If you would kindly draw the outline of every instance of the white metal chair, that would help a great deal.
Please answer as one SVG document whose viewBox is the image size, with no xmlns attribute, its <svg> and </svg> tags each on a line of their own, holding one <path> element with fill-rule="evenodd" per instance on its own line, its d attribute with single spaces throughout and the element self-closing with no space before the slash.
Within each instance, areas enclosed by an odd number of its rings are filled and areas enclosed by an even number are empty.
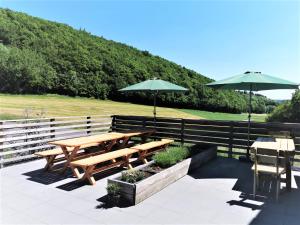
<svg viewBox="0 0 300 225">
<path fill-rule="evenodd" d="M 286 158 L 280 155 L 280 152 L 275 150 L 258 148 L 257 149 L 253 149 L 252 153 L 255 153 L 252 155 L 254 163 L 252 169 L 254 172 L 253 193 L 254 199 L 256 196 L 256 192 L 259 185 L 259 175 L 262 174 L 266 174 L 275 177 L 276 181 L 276 200 L 278 200 L 279 196 L 280 189 L 281 175 L 285 173 L 286 173 L 285 166 L 284 167 Z"/>
</svg>

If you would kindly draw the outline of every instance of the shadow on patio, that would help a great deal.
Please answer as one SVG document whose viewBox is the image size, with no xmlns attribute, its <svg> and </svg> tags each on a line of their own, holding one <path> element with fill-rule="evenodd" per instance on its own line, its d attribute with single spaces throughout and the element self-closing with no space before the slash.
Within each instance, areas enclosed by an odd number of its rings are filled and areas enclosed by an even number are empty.
<svg viewBox="0 0 300 225">
<path fill-rule="evenodd" d="M 49 185 L 63 181 L 71 178 L 71 181 L 55 187 L 65 191 L 71 191 L 87 185 L 88 186 L 90 186 L 86 180 L 84 181 L 76 179 L 74 179 L 74 177 L 70 169 L 68 169 L 64 174 L 60 173 L 58 168 L 59 168 L 63 167 L 61 165 L 57 165 L 59 166 L 56 166 L 57 171 L 46 171 L 43 169 L 39 169 L 27 172 L 22 174 L 28 177 L 27 180 L 28 180 L 39 183 L 40 184 Z M 112 168 L 110 169 L 94 175 L 95 180 L 98 181 L 106 178 L 119 172 L 123 170 L 124 169 L 119 168 L 115 167 L 117 168 Z"/>
<path fill-rule="evenodd" d="M 285 224 L 290 225 L 295 224 L 300 224 L 300 216 L 299 212 L 300 204 L 300 191 L 298 188 L 300 184 L 300 173 L 296 171 L 293 171 L 292 176 L 292 188 L 291 192 L 286 191 L 284 185 L 282 185 L 278 203 L 275 199 L 275 183 L 273 179 L 266 177 L 262 180 L 258 194 L 254 201 L 252 193 L 253 181 L 253 173 L 251 170 L 252 164 L 238 161 L 239 160 L 218 157 L 217 159 L 202 167 L 198 170 L 188 175 L 196 179 L 223 179 L 234 179 L 235 181 L 232 190 L 240 192 L 239 199 L 229 199 L 225 202 L 231 206 L 237 206 L 259 211 L 257 215 L 249 224 L 271 224 L 269 225 Z"/>
</svg>

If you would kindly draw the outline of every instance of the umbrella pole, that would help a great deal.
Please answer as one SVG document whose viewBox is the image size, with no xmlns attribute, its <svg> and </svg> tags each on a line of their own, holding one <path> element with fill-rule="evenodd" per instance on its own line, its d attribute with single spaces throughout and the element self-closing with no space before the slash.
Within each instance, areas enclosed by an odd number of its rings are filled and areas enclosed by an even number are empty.
<svg viewBox="0 0 300 225">
<path fill-rule="evenodd" d="M 156 128 L 156 100 L 158 92 L 155 92 L 154 95 L 154 108 L 153 112 L 154 118 L 154 124 Z"/>
<path fill-rule="evenodd" d="M 156 94 L 154 94 L 154 111 L 153 109 L 154 120 L 156 117 Z"/>
<path fill-rule="evenodd" d="M 250 156 L 250 132 L 251 120 L 252 104 L 252 85 L 250 85 L 249 101 L 248 119 L 248 135 L 247 150 L 247 154 L 246 156 L 248 160 Z"/>
</svg>

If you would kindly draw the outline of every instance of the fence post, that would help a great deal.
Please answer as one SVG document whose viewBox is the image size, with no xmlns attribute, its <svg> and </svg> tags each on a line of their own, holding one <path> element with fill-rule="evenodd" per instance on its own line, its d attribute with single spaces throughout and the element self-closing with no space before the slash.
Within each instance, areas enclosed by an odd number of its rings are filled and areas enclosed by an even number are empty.
<svg viewBox="0 0 300 225">
<path fill-rule="evenodd" d="M 55 138 L 55 127 L 54 129 L 50 129 L 51 136 L 50 137 L 51 139 Z M 52 123 L 55 122 L 55 118 L 51 118 L 50 121 L 50 126 L 51 128 L 56 126 L 55 125 L 55 124 Z"/>
<path fill-rule="evenodd" d="M 185 120 L 183 119 L 181 119 L 181 145 L 184 145 L 184 136 L 185 124 Z"/>
<path fill-rule="evenodd" d="M 86 126 L 87 132 L 87 134 L 90 134 L 91 132 L 90 128 L 91 130 L 91 125 L 90 127 L 91 123 L 90 125 L 91 121 L 91 116 L 87 116 L 86 120 L 87 118 L 87 123 L 86 121 L 87 125 L 87 128 Z"/>
<path fill-rule="evenodd" d="M 143 117 L 143 125 L 142 125 L 144 129 L 146 126 L 146 117 Z"/>
<path fill-rule="evenodd" d="M 112 117 L 111 130 L 112 131 L 116 131 L 115 122 L 116 124 L 115 120 L 116 122 L 116 116 L 114 115 L 110 116 Z"/>
<path fill-rule="evenodd" d="M 295 128 L 291 128 L 290 131 L 290 138 L 291 138 L 295 140 L 296 134 L 295 136 L 295 131 L 296 129 Z"/>
<path fill-rule="evenodd" d="M 4 167 L 3 162 L 3 158 L 0 154 L 0 169 Z M 0 126 L 0 132 L 4 132 L 4 129 L 2 129 L 2 125 L 5 123 L 1 121 L 0 124 L 1 128 Z M 0 135 L 0 138 L 3 138 L 4 140 L 5 136 L 4 134 L 2 135 Z M 3 145 L 3 142 L 0 142 L 0 145 Z M 3 150 L 0 151 L 3 152 Z"/>
<path fill-rule="evenodd" d="M 233 121 L 231 121 L 230 124 L 230 134 L 229 139 L 228 154 L 228 158 L 232 158 L 232 153 L 233 139 Z"/>
</svg>

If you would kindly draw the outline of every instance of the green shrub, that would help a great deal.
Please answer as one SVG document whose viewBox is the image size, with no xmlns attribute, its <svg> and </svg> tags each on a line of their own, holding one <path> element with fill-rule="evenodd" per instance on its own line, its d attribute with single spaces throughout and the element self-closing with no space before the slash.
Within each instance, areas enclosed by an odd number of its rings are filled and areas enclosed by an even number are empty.
<svg viewBox="0 0 300 225">
<path fill-rule="evenodd" d="M 128 170 L 124 172 L 122 172 L 121 180 L 129 183 L 135 183 L 143 179 L 144 179 L 145 175 L 145 173 L 144 172 L 139 170 L 135 170 L 131 169 L 132 170 Z"/>
<path fill-rule="evenodd" d="M 291 101 L 288 101 L 282 104 L 281 104 L 274 109 L 271 114 L 268 115 L 267 120 L 269 122 L 288 122 L 299 123 L 300 121 L 300 92 L 298 89 L 293 95 Z"/>
<path fill-rule="evenodd" d="M 121 188 L 120 187 L 118 184 L 112 183 L 113 184 L 108 184 L 106 188 L 108 195 L 117 196 L 115 195 L 120 195 Z"/>
<path fill-rule="evenodd" d="M 154 155 L 153 159 L 156 165 L 157 165 L 162 168 L 166 168 L 171 166 L 181 161 L 189 156 L 189 152 L 186 147 L 172 147 L 166 150 L 167 151 L 160 152 Z"/>
</svg>

